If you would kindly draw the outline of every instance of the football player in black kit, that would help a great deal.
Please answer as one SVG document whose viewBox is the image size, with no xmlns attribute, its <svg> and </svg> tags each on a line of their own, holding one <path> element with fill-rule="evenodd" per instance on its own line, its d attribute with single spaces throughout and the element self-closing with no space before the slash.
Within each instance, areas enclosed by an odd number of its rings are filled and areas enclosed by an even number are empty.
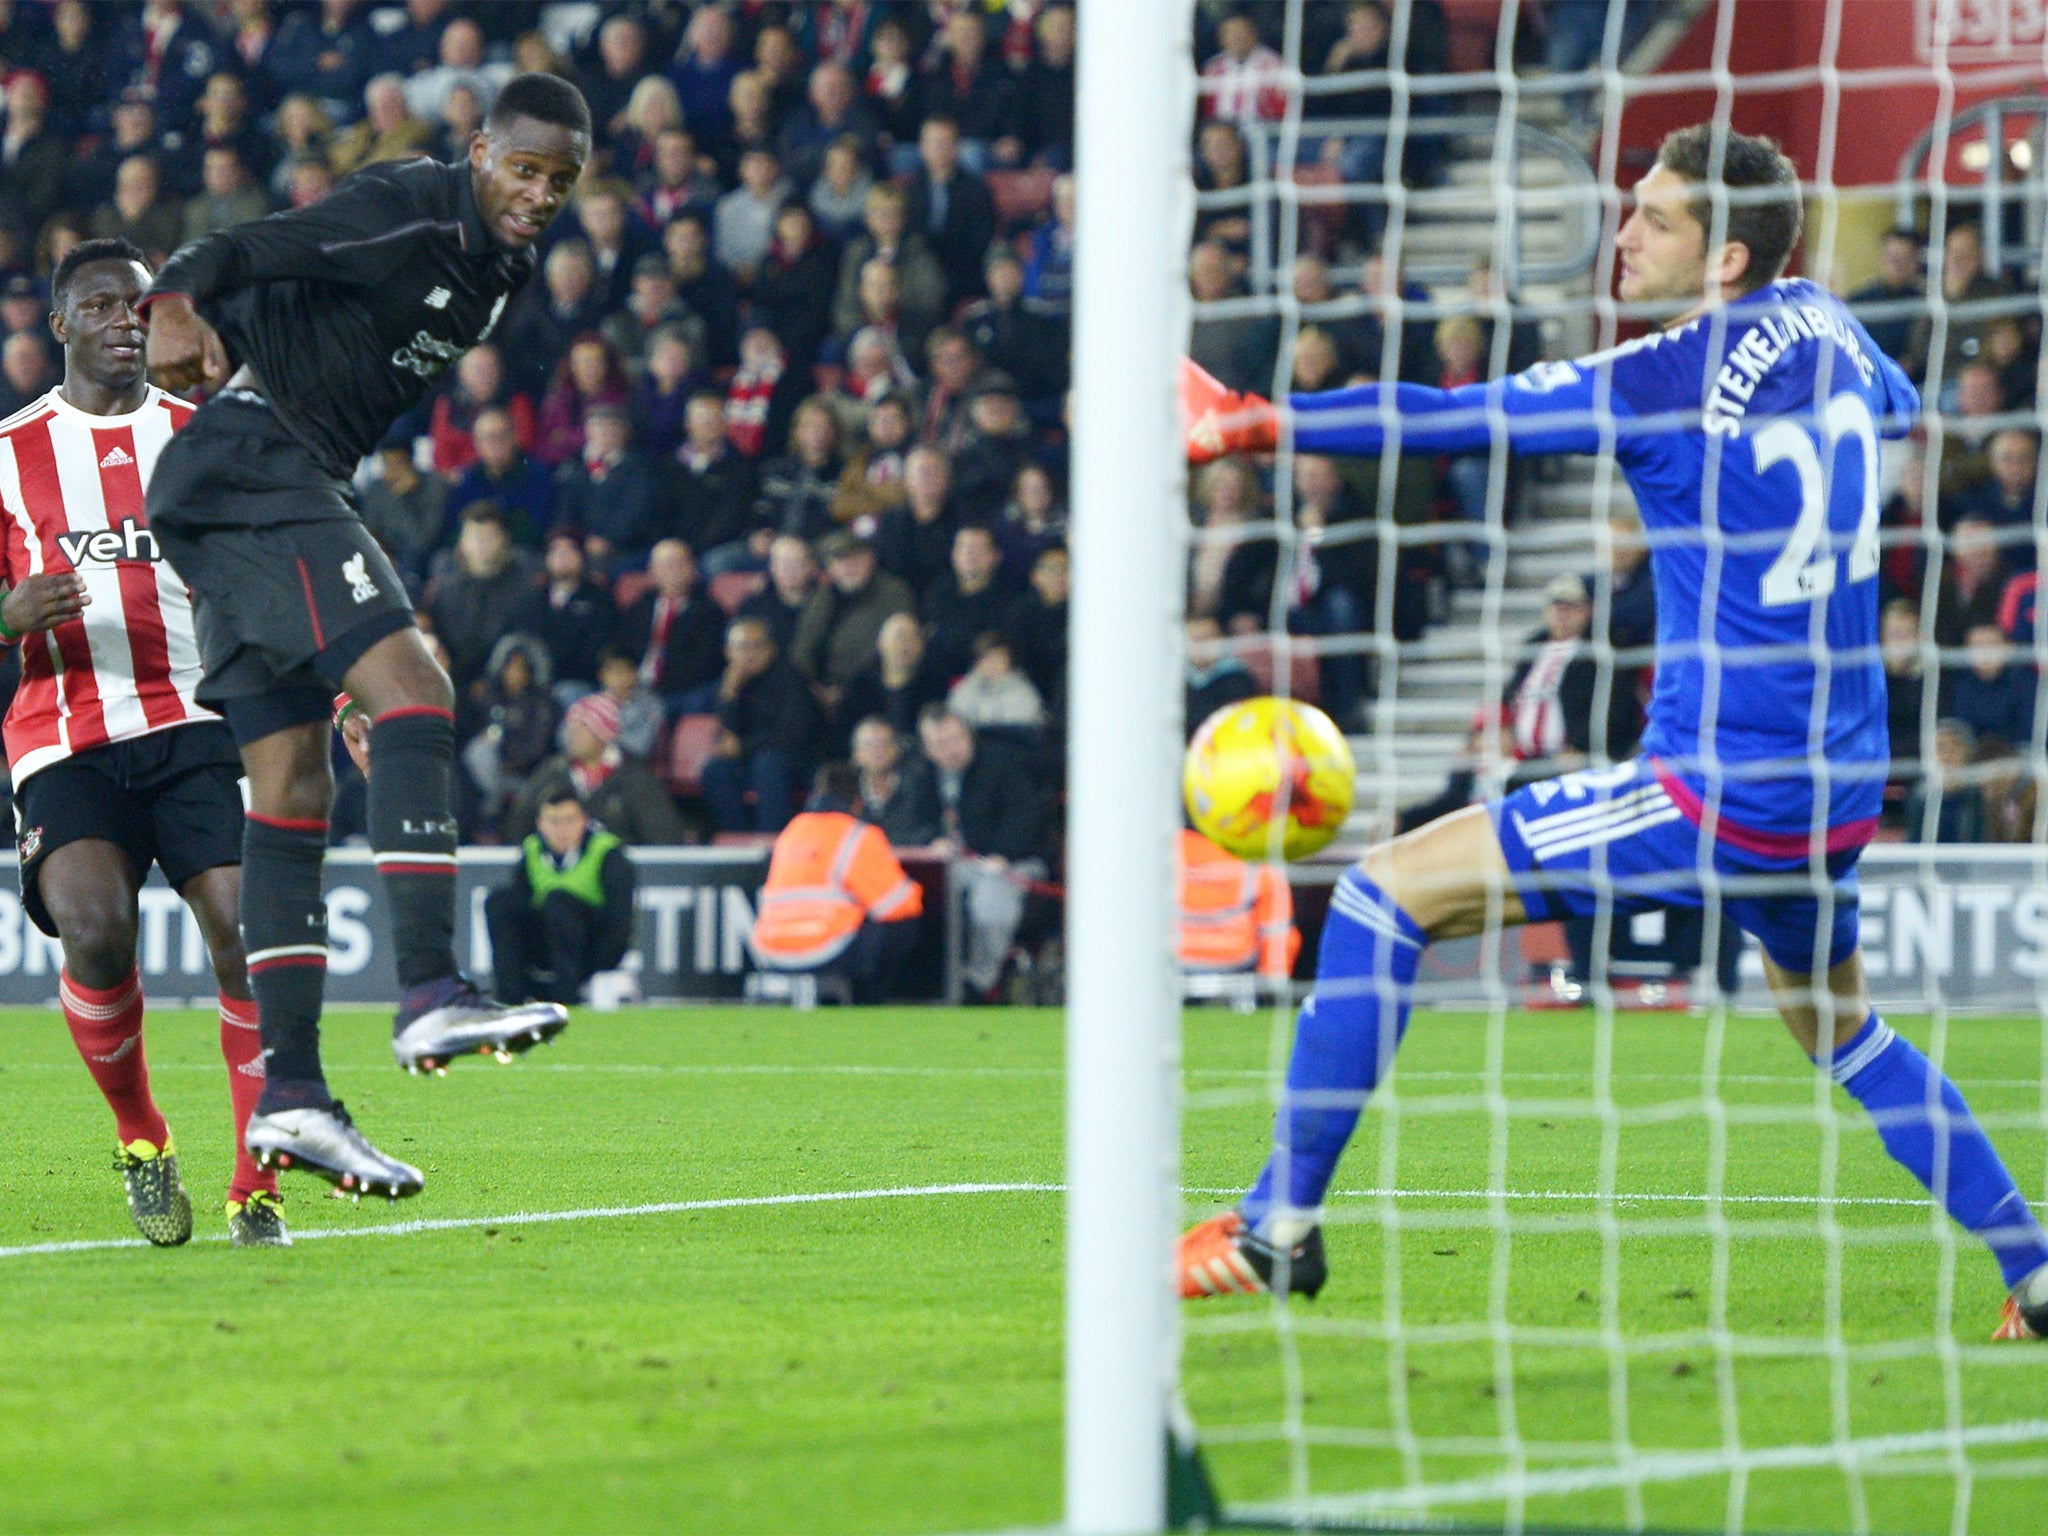
<svg viewBox="0 0 2048 1536">
<path fill-rule="evenodd" d="M 268 1080 L 245 1133 L 249 1152 L 265 1165 L 303 1168 L 352 1193 L 417 1194 L 423 1175 L 371 1146 L 326 1088 L 318 1045 L 327 954 L 321 871 L 332 792 L 328 730 L 335 693 L 343 689 L 371 716 L 369 830 L 389 909 L 402 1000 L 392 1042 L 400 1065 L 420 1071 L 481 1050 L 505 1058 L 557 1033 L 568 1021 L 560 1005 L 493 1006 L 460 974 L 453 953 L 456 827 L 451 811 L 452 687 L 418 633 L 401 581 L 353 509 L 348 482 L 358 462 L 461 354 L 488 335 L 536 266 L 531 246 L 566 205 L 591 148 L 590 114 L 578 90 L 555 76 L 527 74 L 508 81 L 459 165 L 422 160 L 371 166 L 343 181 L 325 201 L 202 238 L 174 254 L 145 295 L 149 364 L 162 387 L 224 386 L 163 451 L 147 492 L 147 520 L 193 594 L 205 678 L 198 694 L 235 732 L 250 787 L 243 855 L 242 932 L 259 1013 Z"/>
</svg>

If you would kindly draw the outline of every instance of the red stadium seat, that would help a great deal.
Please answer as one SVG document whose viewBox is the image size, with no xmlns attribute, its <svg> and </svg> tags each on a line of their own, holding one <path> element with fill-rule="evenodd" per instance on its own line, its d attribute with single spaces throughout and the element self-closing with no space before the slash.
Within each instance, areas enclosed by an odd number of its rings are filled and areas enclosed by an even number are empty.
<svg viewBox="0 0 2048 1536">
<path fill-rule="evenodd" d="M 652 578 L 646 571 L 630 571 L 620 574 L 615 580 L 613 594 L 615 604 L 622 611 L 628 608 L 653 586 Z"/>
<path fill-rule="evenodd" d="M 729 615 L 735 614 L 746 601 L 763 590 L 766 584 L 765 572 L 732 571 L 713 576 L 709 584 L 709 596 Z"/>
<path fill-rule="evenodd" d="M 704 765 L 713 754 L 721 732 L 719 718 L 713 714 L 681 715 L 671 732 L 665 774 L 669 789 L 681 794 L 693 795 L 701 792 L 701 774 Z"/>
</svg>

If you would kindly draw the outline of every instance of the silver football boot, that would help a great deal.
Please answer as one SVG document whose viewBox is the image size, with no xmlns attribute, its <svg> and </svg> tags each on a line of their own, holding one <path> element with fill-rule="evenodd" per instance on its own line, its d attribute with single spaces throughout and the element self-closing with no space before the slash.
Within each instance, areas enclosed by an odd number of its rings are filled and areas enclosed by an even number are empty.
<svg viewBox="0 0 2048 1536">
<path fill-rule="evenodd" d="M 557 1003 L 500 1004 L 487 999 L 467 980 L 459 976 L 419 989 L 423 996 L 409 999 L 394 1023 L 393 1050 L 398 1064 L 409 1072 L 443 1072 L 455 1058 L 474 1054 L 493 1055 L 502 1063 L 551 1039 L 568 1026 L 568 1009 Z"/>
<path fill-rule="evenodd" d="M 268 1114 L 252 1113 L 245 1134 L 245 1146 L 260 1168 L 298 1169 L 316 1175 L 347 1195 L 382 1194 L 393 1200 L 418 1194 L 424 1183 L 422 1172 L 379 1151 L 355 1128 L 341 1101 L 336 1100 L 329 1107 L 287 1109 Z"/>
</svg>

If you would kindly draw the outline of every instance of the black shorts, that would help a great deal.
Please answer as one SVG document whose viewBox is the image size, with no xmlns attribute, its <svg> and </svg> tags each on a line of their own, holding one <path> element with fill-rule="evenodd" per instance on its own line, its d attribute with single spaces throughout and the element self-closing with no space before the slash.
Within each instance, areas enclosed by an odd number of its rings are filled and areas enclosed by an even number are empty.
<svg viewBox="0 0 2048 1536">
<path fill-rule="evenodd" d="M 140 883 L 155 862 L 175 890 L 207 869 L 241 863 L 244 805 L 239 783 L 243 771 L 232 735 L 222 723 L 204 720 L 101 746 L 63 759 L 30 776 L 16 791 L 22 905 L 38 929 L 55 937 L 57 931 L 39 891 L 40 870 L 51 851 L 88 838 L 112 842 L 126 851 Z"/>
<path fill-rule="evenodd" d="M 376 641 L 413 623 L 411 604 L 398 575 L 351 505 L 345 484 L 324 473 L 268 409 L 254 398 L 227 395 L 209 404 L 164 448 L 147 494 L 148 515 L 166 556 L 193 594 L 197 635 L 204 671 L 198 697 L 234 717 L 233 702 L 286 692 L 321 695 L 323 707 L 350 668 Z"/>
</svg>

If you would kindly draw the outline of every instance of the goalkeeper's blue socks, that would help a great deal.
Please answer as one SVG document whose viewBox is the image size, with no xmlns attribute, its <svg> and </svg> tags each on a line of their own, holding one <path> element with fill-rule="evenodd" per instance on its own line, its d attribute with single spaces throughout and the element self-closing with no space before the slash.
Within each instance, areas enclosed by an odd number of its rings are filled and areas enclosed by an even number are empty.
<svg viewBox="0 0 2048 1536">
<path fill-rule="evenodd" d="M 1904 1037 L 1898 1035 L 1873 1011 L 1859 1033 L 1837 1048 L 1828 1067 L 1834 1079 L 1871 1113 L 1886 1149 L 1894 1159 L 1931 1191 L 1958 1224 L 1982 1239 L 1993 1250 L 2009 1289 L 2048 1262 L 2048 1238 L 1955 1085 Z"/>
<path fill-rule="evenodd" d="M 1367 1097 L 1391 1068 L 1409 1017 L 1412 986 L 1428 936 L 1359 868 L 1353 868 L 1336 885 L 1321 940 L 1315 989 L 1300 1010 L 1282 1107 L 1276 1117 L 1274 1153 L 1239 1209 L 1256 1233 L 1285 1242 L 1298 1241 L 1295 1227 L 1309 1225 L 1297 1215 L 1282 1215 L 1290 1230 L 1273 1231 L 1274 1213 L 1310 1213 L 1320 1204 Z"/>
</svg>

